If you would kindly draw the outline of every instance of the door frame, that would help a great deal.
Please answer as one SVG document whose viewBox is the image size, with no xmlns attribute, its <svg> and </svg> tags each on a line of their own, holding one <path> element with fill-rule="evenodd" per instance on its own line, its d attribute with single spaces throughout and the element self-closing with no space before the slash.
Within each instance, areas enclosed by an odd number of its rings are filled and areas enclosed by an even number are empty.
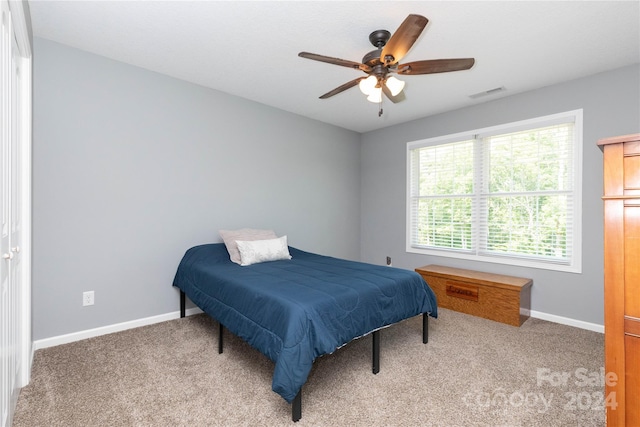
<svg viewBox="0 0 640 427">
<path fill-rule="evenodd" d="M 31 303 L 32 236 L 32 104 L 33 84 L 32 71 L 33 49 L 30 14 L 28 2 L 21 0 L 9 0 L 9 4 L 14 34 L 18 48 L 18 66 L 20 70 L 20 75 L 18 91 L 20 110 L 15 112 L 18 116 L 19 154 L 20 162 L 21 198 L 21 243 L 20 247 L 22 264 L 20 281 L 21 289 L 19 313 L 21 326 L 19 355 L 21 371 L 19 375 L 20 387 L 26 386 L 30 381 L 33 353 Z"/>
</svg>

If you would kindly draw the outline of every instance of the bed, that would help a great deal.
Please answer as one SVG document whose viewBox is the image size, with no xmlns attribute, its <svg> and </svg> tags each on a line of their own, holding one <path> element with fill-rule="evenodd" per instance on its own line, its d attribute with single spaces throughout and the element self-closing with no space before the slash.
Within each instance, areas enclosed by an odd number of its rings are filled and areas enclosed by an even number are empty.
<svg viewBox="0 0 640 427">
<path fill-rule="evenodd" d="M 292 405 L 292 418 L 295 422 L 301 418 L 301 390 L 316 358 L 333 352 L 353 339 L 373 333 L 373 372 L 379 371 L 379 329 L 418 315 L 423 315 L 423 343 L 428 341 L 428 316 L 437 317 L 436 297 L 422 277 L 413 271 L 346 260 L 310 253 L 286 245 L 291 258 L 242 266 L 230 260 L 230 253 L 224 243 L 210 243 L 189 248 L 180 262 L 173 283 L 180 290 L 181 316 L 185 316 L 185 296 L 220 324 L 219 352 L 222 352 L 223 327 L 240 337 L 275 363 L 271 388 Z"/>
</svg>

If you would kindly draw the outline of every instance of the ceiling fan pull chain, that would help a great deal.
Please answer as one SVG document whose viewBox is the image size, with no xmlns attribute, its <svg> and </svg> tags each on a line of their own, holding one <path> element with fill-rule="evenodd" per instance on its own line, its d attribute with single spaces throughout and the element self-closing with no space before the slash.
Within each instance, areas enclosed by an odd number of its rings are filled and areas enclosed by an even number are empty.
<svg viewBox="0 0 640 427">
<path fill-rule="evenodd" d="M 378 117 L 381 117 L 383 113 L 382 104 L 382 98 L 379 103 L 379 108 Z"/>
</svg>

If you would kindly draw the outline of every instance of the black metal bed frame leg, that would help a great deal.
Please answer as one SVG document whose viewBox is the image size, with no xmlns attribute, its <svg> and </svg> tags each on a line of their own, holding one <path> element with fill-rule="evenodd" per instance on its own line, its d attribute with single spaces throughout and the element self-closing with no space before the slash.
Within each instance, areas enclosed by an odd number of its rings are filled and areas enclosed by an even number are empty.
<svg viewBox="0 0 640 427">
<path fill-rule="evenodd" d="M 302 389 L 300 389 L 300 390 L 294 399 L 292 403 L 292 421 L 295 422 L 299 421 L 301 418 L 302 412 L 302 408 L 301 399 Z"/>
<path fill-rule="evenodd" d="M 423 313 L 423 342 L 424 344 L 428 343 L 428 325 L 429 321 L 428 317 L 428 313 Z"/>
<path fill-rule="evenodd" d="M 183 291 L 180 291 L 180 318 L 184 318 L 185 316 L 186 311 L 185 309 L 186 305 L 186 301 L 185 294 Z"/>
<path fill-rule="evenodd" d="M 373 332 L 373 337 L 372 360 L 372 370 L 373 374 L 379 373 L 380 369 L 380 339 L 379 335 L 381 330 L 377 330 Z"/>
<path fill-rule="evenodd" d="M 219 330 L 218 349 L 218 353 L 221 354 L 223 353 L 223 335 L 224 327 L 219 321 Z"/>
</svg>

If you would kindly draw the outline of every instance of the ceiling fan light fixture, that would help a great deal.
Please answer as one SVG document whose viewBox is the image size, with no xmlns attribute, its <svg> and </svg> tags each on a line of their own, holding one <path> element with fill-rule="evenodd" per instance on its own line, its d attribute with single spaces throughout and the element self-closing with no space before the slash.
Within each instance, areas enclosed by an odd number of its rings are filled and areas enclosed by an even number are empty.
<svg viewBox="0 0 640 427">
<path fill-rule="evenodd" d="M 390 91 L 392 95 L 393 96 L 397 96 L 403 89 L 405 85 L 405 82 L 398 79 L 393 76 L 391 76 L 386 79 L 385 84 Z"/>
<path fill-rule="evenodd" d="M 367 98 L 367 100 L 373 103 L 380 103 L 382 100 L 382 88 L 378 86 L 379 87 L 374 87 Z"/>
<path fill-rule="evenodd" d="M 358 85 L 361 91 L 364 95 L 370 95 L 371 93 L 375 88 L 378 82 L 377 77 L 373 75 L 371 75 L 365 79 L 361 80 Z"/>
</svg>

